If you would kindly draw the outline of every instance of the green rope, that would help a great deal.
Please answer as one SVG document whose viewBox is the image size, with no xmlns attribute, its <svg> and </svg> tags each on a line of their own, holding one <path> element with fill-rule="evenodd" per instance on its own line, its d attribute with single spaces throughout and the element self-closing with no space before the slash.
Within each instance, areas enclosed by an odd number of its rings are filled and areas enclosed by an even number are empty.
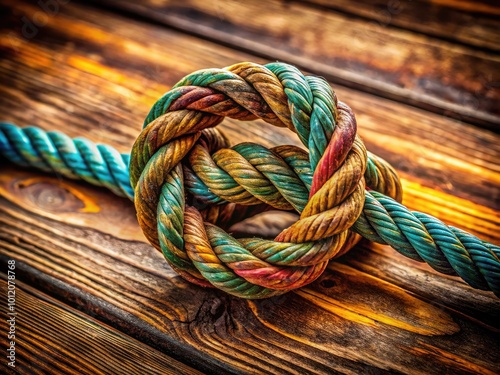
<svg viewBox="0 0 500 375">
<path fill-rule="evenodd" d="M 389 245 L 405 256 L 420 262 L 425 262 L 437 271 L 450 275 L 457 275 L 474 288 L 493 291 L 496 295 L 500 295 L 500 247 L 481 240 L 474 236 L 459 229 L 448 226 L 429 215 L 418 212 L 412 212 L 394 200 L 375 191 L 366 194 L 363 212 L 351 229 L 373 242 Z M 105 187 L 118 195 L 134 199 L 134 192 L 130 185 L 128 169 L 129 154 L 121 154 L 109 145 L 97 145 L 83 138 L 72 139 L 61 133 L 52 131 L 48 132 L 32 127 L 21 128 L 9 123 L 0 123 L 0 154 L 12 163 L 24 167 L 31 167 L 73 179 L 80 179 L 97 186 Z M 267 259 L 279 264 L 281 260 L 293 255 L 299 257 L 298 252 L 307 253 L 312 248 L 312 243 L 290 245 L 283 242 L 280 250 L 272 251 Z M 200 201 L 210 203 L 219 203 L 224 200 L 214 194 L 210 195 L 208 187 L 199 179 L 189 184 L 191 193 Z M 179 196 L 173 198 L 164 191 L 160 205 L 164 215 L 175 218 L 168 203 L 174 199 L 179 202 Z M 184 240 L 176 233 L 182 233 L 182 222 L 172 220 L 172 227 L 177 228 L 171 236 L 176 237 L 175 246 L 181 248 Z M 309 168 L 301 164 L 293 169 L 303 172 L 298 176 L 310 182 L 312 175 Z M 162 225 L 160 233 L 164 233 L 170 229 Z M 183 269 L 188 262 L 178 265 Z M 170 257 L 172 262 L 179 261 L 174 257 Z M 171 253 L 163 251 L 166 257 Z M 182 181 L 176 181 L 182 187 Z M 246 146 L 238 146 L 240 150 Z M 222 275 L 220 283 L 224 283 Z"/>
<path fill-rule="evenodd" d="M 22 167 L 32 167 L 107 188 L 116 194 L 133 200 L 136 206 L 138 221 L 151 244 L 161 251 L 172 268 L 189 281 L 205 286 L 214 286 L 234 295 L 247 298 L 262 298 L 280 294 L 311 282 L 323 272 L 329 260 L 347 251 L 360 235 L 372 241 L 389 245 L 411 259 L 427 263 L 438 272 L 459 276 L 474 288 L 492 291 L 500 297 L 500 248 L 423 213 L 410 211 L 400 203 L 402 195 L 400 183 L 394 171 L 385 161 L 366 151 L 356 132 L 356 123 L 353 112 L 337 99 L 327 82 L 317 77 L 306 77 L 297 69 L 287 64 L 273 63 L 265 66 L 249 63 L 240 63 L 224 69 L 206 69 L 188 75 L 157 101 L 149 113 L 131 154 L 121 154 L 110 146 L 95 144 L 83 138 L 72 139 L 58 132 L 46 132 L 35 127 L 21 128 L 9 123 L 0 123 L 0 156 Z M 265 147 L 254 143 L 245 143 L 230 147 L 224 136 L 215 128 L 226 116 L 241 120 L 261 119 L 273 125 L 286 127 L 295 132 L 308 151 L 292 146 Z M 257 238 L 235 239 L 223 230 L 241 218 L 271 209 L 296 211 L 301 219 L 281 233 L 274 241 Z M 207 206 L 198 210 L 190 200 Z"/>
<path fill-rule="evenodd" d="M 128 166 L 130 158 L 130 154 L 121 154 L 111 146 L 105 145 L 97 145 L 87 139 L 81 138 L 72 139 L 59 132 L 47 132 L 35 127 L 28 127 L 21 129 L 12 124 L 6 123 L 0 123 L 0 154 L 13 163 L 23 167 L 33 167 L 43 171 L 57 174 L 70 179 L 80 179 L 97 186 L 106 187 L 117 195 L 133 199 L 134 192 L 130 184 Z"/>
</svg>

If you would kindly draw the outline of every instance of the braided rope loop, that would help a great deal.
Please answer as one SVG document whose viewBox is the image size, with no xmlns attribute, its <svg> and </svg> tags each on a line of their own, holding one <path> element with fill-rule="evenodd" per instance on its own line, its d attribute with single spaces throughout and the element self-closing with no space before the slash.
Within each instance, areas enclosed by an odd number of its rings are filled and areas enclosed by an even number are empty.
<svg viewBox="0 0 500 375">
<path fill-rule="evenodd" d="M 18 165 L 36 168 L 108 188 L 116 194 L 134 199 L 138 221 L 146 237 L 182 277 L 198 285 L 218 288 L 236 296 L 247 298 L 263 298 L 278 295 L 312 282 L 323 272 L 329 260 L 345 253 L 363 237 L 390 246 L 411 259 L 425 262 L 441 273 L 459 276 L 474 288 L 492 291 L 500 297 L 500 247 L 486 242 L 423 213 L 410 211 L 399 203 L 402 199 L 401 184 L 393 168 L 382 159 L 368 152 L 356 131 L 356 120 L 350 108 L 338 100 L 326 81 L 317 77 L 305 76 L 293 66 L 281 63 L 266 64 L 241 63 L 222 69 L 206 69 L 189 74 L 157 101 L 146 118 L 143 129 L 133 147 L 131 155 L 121 154 L 110 146 L 95 144 L 85 139 L 72 139 L 58 132 L 48 132 L 32 127 L 22 129 L 8 123 L 0 123 L 0 155 Z M 226 117 L 246 121 L 261 119 L 274 126 L 285 127 L 296 133 L 305 149 L 288 145 L 269 148 L 249 142 L 233 146 L 216 126 Z M 300 217 L 273 240 L 257 238 L 236 239 L 226 232 L 235 222 L 272 209 L 295 211 Z"/>
<path fill-rule="evenodd" d="M 279 294 L 312 282 L 323 272 L 329 260 L 341 251 L 348 237 L 348 230 L 361 214 L 364 202 L 367 155 L 364 145 L 356 133 L 356 122 L 351 110 L 345 104 L 339 103 L 327 82 L 317 77 L 305 77 L 295 68 L 286 64 L 275 63 L 264 66 L 251 63 L 242 63 L 222 69 L 209 69 L 192 73 L 179 82 L 154 105 L 132 150 L 130 168 L 131 183 L 134 188 L 138 220 L 149 241 L 164 254 L 171 266 L 185 278 L 200 285 L 212 285 L 234 295 L 247 298 L 260 298 Z M 279 146 L 270 149 L 254 143 L 245 143 L 229 147 L 222 133 L 215 128 L 226 117 L 245 120 L 261 119 L 275 126 L 286 127 L 295 132 L 309 152 L 295 146 Z M 300 214 L 299 220 L 281 232 L 274 241 L 254 238 L 236 240 L 222 228 L 243 210 L 243 206 L 255 206 L 254 212 L 261 212 L 267 209 L 292 210 Z M 221 207 L 215 215 L 212 207 L 202 210 L 186 204 L 190 197 L 204 203 Z"/>
</svg>

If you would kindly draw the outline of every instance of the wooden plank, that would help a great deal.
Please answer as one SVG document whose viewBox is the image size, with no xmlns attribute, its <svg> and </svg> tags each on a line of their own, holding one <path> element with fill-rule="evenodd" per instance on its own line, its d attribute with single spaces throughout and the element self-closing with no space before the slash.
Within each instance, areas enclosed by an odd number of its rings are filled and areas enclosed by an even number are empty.
<svg viewBox="0 0 500 375">
<path fill-rule="evenodd" d="M 158 253 L 139 236 L 133 241 L 129 233 L 138 233 L 137 224 L 125 224 L 123 218 L 133 216 L 131 207 L 122 205 L 122 200 L 102 190 L 29 172 L 17 173 L 7 170 L 9 184 L 2 183 L 0 204 L 0 264 L 5 270 L 7 257 L 15 259 L 20 279 L 92 315 L 160 351 L 175 353 L 176 358 L 203 371 L 245 373 L 315 373 L 409 372 L 423 374 L 448 372 L 493 374 L 500 358 L 498 351 L 500 302 L 489 293 L 472 291 L 460 281 L 436 275 L 426 267 L 421 268 L 392 251 L 382 255 L 375 251 L 352 252 L 350 265 L 335 261 L 316 283 L 297 292 L 262 301 L 246 301 L 215 291 L 194 286 L 177 277 Z M 79 208 L 92 202 L 100 211 L 92 213 L 75 212 L 73 220 L 57 215 L 56 209 L 71 215 L 66 202 L 80 201 Z M 55 199 L 62 203 L 41 215 L 32 210 L 33 203 L 49 205 Z M 98 229 L 80 224 L 67 224 L 76 221 L 80 215 L 100 225 Z M 44 179 L 43 188 L 28 185 L 33 176 Z M 193 363 L 194 352 L 188 348 L 198 350 L 199 363 Z M 387 281 L 400 277 L 397 283 Z"/>
<path fill-rule="evenodd" d="M 446 0 L 414 1 L 364 0 L 354 2 L 347 0 L 330 1 L 326 0 L 306 0 L 304 2 L 369 20 L 380 27 L 397 27 L 450 41 L 456 43 L 465 44 L 482 49 L 489 49 L 499 53 L 498 37 L 500 8 L 495 2 L 483 1 L 450 1 Z"/>
<path fill-rule="evenodd" d="M 175 353 L 175 358 L 207 372 L 320 373 L 412 372 L 417 373 L 494 373 L 498 359 L 498 325 L 499 301 L 489 293 L 473 291 L 459 280 L 438 275 L 429 268 L 403 258 L 386 247 L 359 247 L 342 263 L 334 263 L 319 281 L 298 293 L 262 301 L 251 302 L 236 299 L 219 292 L 195 287 L 178 278 L 159 255 L 146 243 L 134 219 L 133 205 L 100 189 L 30 171 L 21 171 L 3 166 L 0 170 L 0 262 L 4 268 L 7 257 L 16 258 L 22 280 L 92 315 L 160 351 Z M 40 9 L 22 2 L 10 2 L 0 33 L 0 45 L 7 59 L 0 60 L 0 75 L 5 85 L 1 87 L 0 111 L 8 120 L 62 130 L 72 136 L 81 135 L 114 145 L 124 152 L 130 147 L 152 102 L 185 73 L 208 66 L 220 66 L 258 58 L 159 27 L 154 27 L 70 3 L 30 40 L 10 35 L 8 28 L 18 24 L 22 16 L 31 17 Z M 449 222 L 500 244 L 498 211 L 499 137 L 489 132 L 376 97 L 339 87 L 338 96 L 353 105 L 363 135 L 370 147 L 404 169 L 407 205 L 431 212 Z M 259 139 L 265 144 L 298 142 L 286 130 L 269 128 L 260 122 L 249 124 L 229 121 L 223 127 L 234 142 Z"/>
<path fill-rule="evenodd" d="M 196 370 L 106 325 L 56 300 L 16 280 L 15 299 L 15 349 L 15 372 L 19 374 L 49 373 L 54 374 L 116 374 L 120 373 L 135 374 L 202 374 Z M 2 333 L 9 332 L 5 308 L 3 309 L 0 324 Z M 1 273 L 0 290 L 7 291 L 6 275 Z M 9 347 L 5 333 L 0 339 L 2 348 Z"/>
<path fill-rule="evenodd" d="M 108 0 L 106 2 L 115 9 L 123 9 L 133 18 L 139 15 L 189 33 L 238 49 L 256 54 L 265 59 L 286 61 L 323 76 L 334 82 L 409 104 L 444 115 L 490 128 L 497 128 L 500 123 L 500 110 L 497 104 L 500 98 L 497 73 L 500 67 L 500 59 L 497 54 L 468 47 L 394 28 L 381 27 L 373 22 L 299 3 L 276 0 L 267 0 L 264 7 L 260 1 L 219 1 L 215 3 L 202 0 L 151 0 L 143 2 Z"/>
</svg>

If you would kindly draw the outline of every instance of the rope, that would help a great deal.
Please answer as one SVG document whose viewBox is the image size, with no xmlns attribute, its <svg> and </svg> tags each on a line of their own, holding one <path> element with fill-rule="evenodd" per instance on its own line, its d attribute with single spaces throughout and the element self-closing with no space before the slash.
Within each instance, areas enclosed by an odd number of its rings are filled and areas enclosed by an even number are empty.
<svg viewBox="0 0 500 375">
<path fill-rule="evenodd" d="M 187 280 L 202 286 L 213 286 L 233 295 L 246 298 L 263 298 L 281 294 L 308 284 L 322 274 L 329 260 L 345 253 L 362 237 L 391 246 L 407 257 L 428 264 L 438 272 L 459 276 L 474 288 L 492 291 L 500 297 L 500 247 L 486 242 L 423 213 L 410 211 L 401 204 L 402 190 L 398 177 L 392 167 L 382 159 L 368 152 L 357 134 L 355 117 L 349 107 L 338 100 L 324 79 L 304 75 L 294 67 L 281 63 L 266 64 L 241 63 L 226 68 L 201 70 L 186 76 L 154 104 L 134 145 L 130 156 L 105 145 L 96 145 L 85 139 L 72 139 L 58 132 L 46 132 L 35 127 L 20 128 L 8 123 L 0 123 L 0 155 L 18 165 L 32 167 L 107 188 L 116 194 L 134 200 L 140 226 L 149 242 L 164 255 L 171 267 Z M 307 150 L 293 146 L 265 147 L 255 143 L 244 143 L 230 147 L 227 138 L 215 127 L 226 117 L 247 121 L 259 118 L 275 126 L 286 127 L 295 132 Z M 231 225 L 245 218 L 270 209 L 296 211 L 300 216 L 298 221 L 282 231 L 274 240 L 255 238 L 236 239 L 226 232 Z"/>
</svg>

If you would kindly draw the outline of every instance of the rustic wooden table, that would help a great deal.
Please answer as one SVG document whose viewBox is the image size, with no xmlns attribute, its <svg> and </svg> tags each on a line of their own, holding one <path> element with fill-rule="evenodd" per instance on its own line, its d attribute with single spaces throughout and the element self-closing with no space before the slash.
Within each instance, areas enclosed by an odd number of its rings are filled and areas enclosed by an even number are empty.
<svg viewBox="0 0 500 375">
<path fill-rule="evenodd" d="M 349 104 L 357 115 L 359 131 L 369 149 L 392 163 L 401 175 L 405 191 L 404 202 L 410 209 L 421 210 L 494 243 L 500 244 L 500 116 L 500 8 L 489 1 L 408 1 L 400 0 L 216 1 L 196 0 L 100 1 L 90 5 L 68 0 L 0 0 L 0 119 L 23 125 L 34 125 L 112 145 L 128 152 L 152 103 L 179 79 L 194 70 L 209 67 L 223 67 L 241 61 L 285 61 L 330 80 L 340 99 Z M 300 291 L 265 300 L 248 301 L 191 285 L 176 276 L 160 255 L 146 242 L 138 226 L 132 203 L 98 188 L 2 163 L 0 170 L 0 252 L 2 296 L 6 296 L 7 260 L 16 260 L 16 370 L 20 373 L 78 374 L 223 373 L 406 373 L 417 374 L 470 373 L 493 374 L 500 370 L 500 302 L 492 293 L 475 291 L 456 278 L 439 275 L 427 266 L 407 259 L 386 246 L 363 243 L 331 265 L 320 279 Z M 260 122 L 244 124 L 228 120 L 222 126 L 233 142 L 258 139 L 265 145 L 299 143 L 295 136 L 284 129 L 272 129 Z M 1 332 L 2 372 L 7 371 L 7 337 L 6 306 L 2 306 Z"/>
</svg>

